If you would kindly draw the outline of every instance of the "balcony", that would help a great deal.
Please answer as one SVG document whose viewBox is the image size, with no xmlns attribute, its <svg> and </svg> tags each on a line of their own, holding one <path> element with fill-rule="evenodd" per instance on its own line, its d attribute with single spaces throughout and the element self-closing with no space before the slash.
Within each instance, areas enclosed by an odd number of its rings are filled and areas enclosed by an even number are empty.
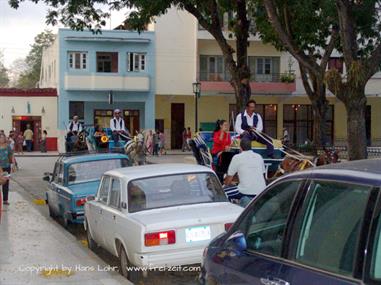
<svg viewBox="0 0 381 285">
<path fill-rule="evenodd" d="M 106 74 L 95 73 L 88 75 L 78 75 L 66 74 L 64 80 L 65 90 L 79 90 L 102 91 L 108 90 L 131 91 L 149 91 L 150 85 L 149 76 L 144 74 L 140 76 L 136 75 L 132 76 L 127 75 L 125 76 L 117 74 Z"/>
<path fill-rule="evenodd" d="M 266 94 L 290 94 L 296 90 L 295 79 L 294 75 L 287 73 L 274 73 L 270 74 L 252 74 L 250 82 L 253 94 L 257 95 Z M 233 89 L 229 82 L 231 77 L 229 73 L 221 73 L 199 72 L 199 78 L 202 84 L 202 92 L 219 93 L 232 93 Z"/>
</svg>

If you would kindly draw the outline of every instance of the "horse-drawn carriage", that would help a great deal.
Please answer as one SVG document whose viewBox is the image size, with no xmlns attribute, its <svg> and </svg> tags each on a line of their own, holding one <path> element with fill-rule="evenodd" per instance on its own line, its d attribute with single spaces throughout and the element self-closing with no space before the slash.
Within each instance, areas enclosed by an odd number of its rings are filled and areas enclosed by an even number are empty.
<svg viewBox="0 0 381 285">
<path fill-rule="evenodd" d="M 319 165 L 338 162 L 338 156 L 335 150 L 332 151 L 326 150 L 323 153 L 316 157 L 309 157 L 283 145 L 281 140 L 274 139 L 262 133 L 257 133 L 260 135 L 266 140 L 270 141 L 274 147 L 274 158 L 268 158 L 266 155 L 266 146 L 255 141 L 252 142 L 252 151 L 258 153 L 263 157 L 266 168 L 265 176 L 267 180 L 270 180 L 284 174 L 312 167 Z M 232 132 L 230 134 L 233 139 L 229 151 L 223 153 L 217 157 L 212 157 L 210 150 L 212 149 L 213 141 L 213 132 L 208 132 L 204 131 L 196 134 L 194 138 L 189 140 L 188 143 L 198 164 L 204 165 L 213 168 L 221 180 L 226 172 L 233 156 L 239 153 L 240 149 L 239 144 L 240 140 L 236 133 Z"/>
<path fill-rule="evenodd" d="M 110 128 L 104 128 L 96 130 L 92 124 L 84 127 L 80 133 L 73 135 L 77 137 L 66 137 L 66 152 L 79 152 L 84 151 L 97 152 L 101 152 L 124 153 L 129 155 L 131 160 L 137 164 L 145 164 L 145 159 L 144 138 L 143 134 L 138 134 L 132 138 L 121 134 L 119 142 L 115 142 L 112 137 L 112 132 Z"/>
</svg>

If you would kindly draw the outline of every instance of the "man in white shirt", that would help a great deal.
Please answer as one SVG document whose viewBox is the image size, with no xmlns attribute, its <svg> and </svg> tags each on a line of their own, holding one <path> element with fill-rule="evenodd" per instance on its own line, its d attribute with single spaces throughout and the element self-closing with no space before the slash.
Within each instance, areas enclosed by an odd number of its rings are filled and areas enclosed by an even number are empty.
<svg viewBox="0 0 381 285">
<path fill-rule="evenodd" d="M 246 105 L 246 108 L 244 112 L 237 115 L 235 126 L 235 131 L 240 135 L 241 139 L 246 138 L 252 141 L 256 141 L 263 144 L 267 145 L 267 155 L 270 159 L 274 157 L 274 147 L 270 139 L 263 134 L 261 135 L 267 138 L 267 141 L 253 131 L 253 129 L 261 133 L 263 130 L 263 122 L 259 113 L 255 113 L 255 108 L 256 104 L 255 100 L 249 100 Z"/>
<path fill-rule="evenodd" d="M 80 122 L 79 121 L 78 122 L 79 118 L 77 115 L 75 115 L 72 120 L 69 124 L 67 128 L 68 133 L 71 132 L 76 132 L 78 133 L 82 131 L 82 126 Z"/>
<path fill-rule="evenodd" d="M 228 169 L 227 176 L 224 182 L 226 186 L 224 189 L 229 200 L 247 198 L 250 200 L 263 191 L 266 186 L 264 175 L 266 171 L 263 158 L 259 154 L 255 153 L 251 150 L 251 139 L 243 138 L 240 143 L 241 153 L 234 156 L 233 157 Z M 233 178 L 238 173 L 239 182 L 238 186 L 231 186 Z"/>
<path fill-rule="evenodd" d="M 115 109 L 114 112 L 114 116 L 110 121 L 110 126 L 112 133 L 112 137 L 116 145 L 119 141 L 120 137 L 120 135 L 122 135 L 122 139 L 127 140 L 130 135 L 128 131 L 125 127 L 125 123 L 122 117 L 121 116 L 121 112 L 119 109 Z"/>
</svg>

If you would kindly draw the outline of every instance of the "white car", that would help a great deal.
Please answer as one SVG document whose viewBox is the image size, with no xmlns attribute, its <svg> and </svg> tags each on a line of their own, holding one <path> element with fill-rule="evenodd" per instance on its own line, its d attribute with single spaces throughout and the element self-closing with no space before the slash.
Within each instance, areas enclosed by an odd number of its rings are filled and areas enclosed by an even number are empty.
<svg viewBox="0 0 381 285">
<path fill-rule="evenodd" d="M 222 233 L 233 223 L 244 209 L 228 202 L 220 183 L 212 169 L 203 166 L 187 164 L 159 164 L 157 165 L 147 165 L 109 171 L 103 175 L 96 197 L 90 197 L 85 205 L 85 227 L 87 234 L 89 248 L 93 249 L 99 245 L 120 259 L 120 272 L 133 282 L 140 277 L 139 271 L 129 269 L 136 267 L 148 269 L 187 265 L 201 263 L 203 250 L 213 238 Z"/>
</svg>

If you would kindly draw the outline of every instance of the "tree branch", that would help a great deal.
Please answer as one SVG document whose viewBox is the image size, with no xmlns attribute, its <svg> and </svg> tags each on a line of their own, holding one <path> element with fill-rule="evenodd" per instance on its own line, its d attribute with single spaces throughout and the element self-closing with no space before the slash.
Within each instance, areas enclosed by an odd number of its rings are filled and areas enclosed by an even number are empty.
<svg viewBox="0 0 381 285">
<path fill-rule="evenodd" d="M 276 31 L 281 41 L 292 55 L 307 69 L 311 72 L 313 72 L 317 74 L 320 73 L 319 67 L 317 63 L 312 60 L 301 50 L 299 48 L 293 41 L 291 36 L 285 31 L 279 19 L 279 15 L 277 14 L 273 0 L 263 0 L 264 5 L 270 22 L 271 22 L 273 27 Z"/>
<path fill-rule="evenodd" d="M 335 47 L 337 39 L 338 39 L 338 31 L 335 29 L 333 29 L 330 40 L 327 46 L 324 54 L 321 61 L 320 66 L 325 70 L 331 55 Z"/>
</svg>

